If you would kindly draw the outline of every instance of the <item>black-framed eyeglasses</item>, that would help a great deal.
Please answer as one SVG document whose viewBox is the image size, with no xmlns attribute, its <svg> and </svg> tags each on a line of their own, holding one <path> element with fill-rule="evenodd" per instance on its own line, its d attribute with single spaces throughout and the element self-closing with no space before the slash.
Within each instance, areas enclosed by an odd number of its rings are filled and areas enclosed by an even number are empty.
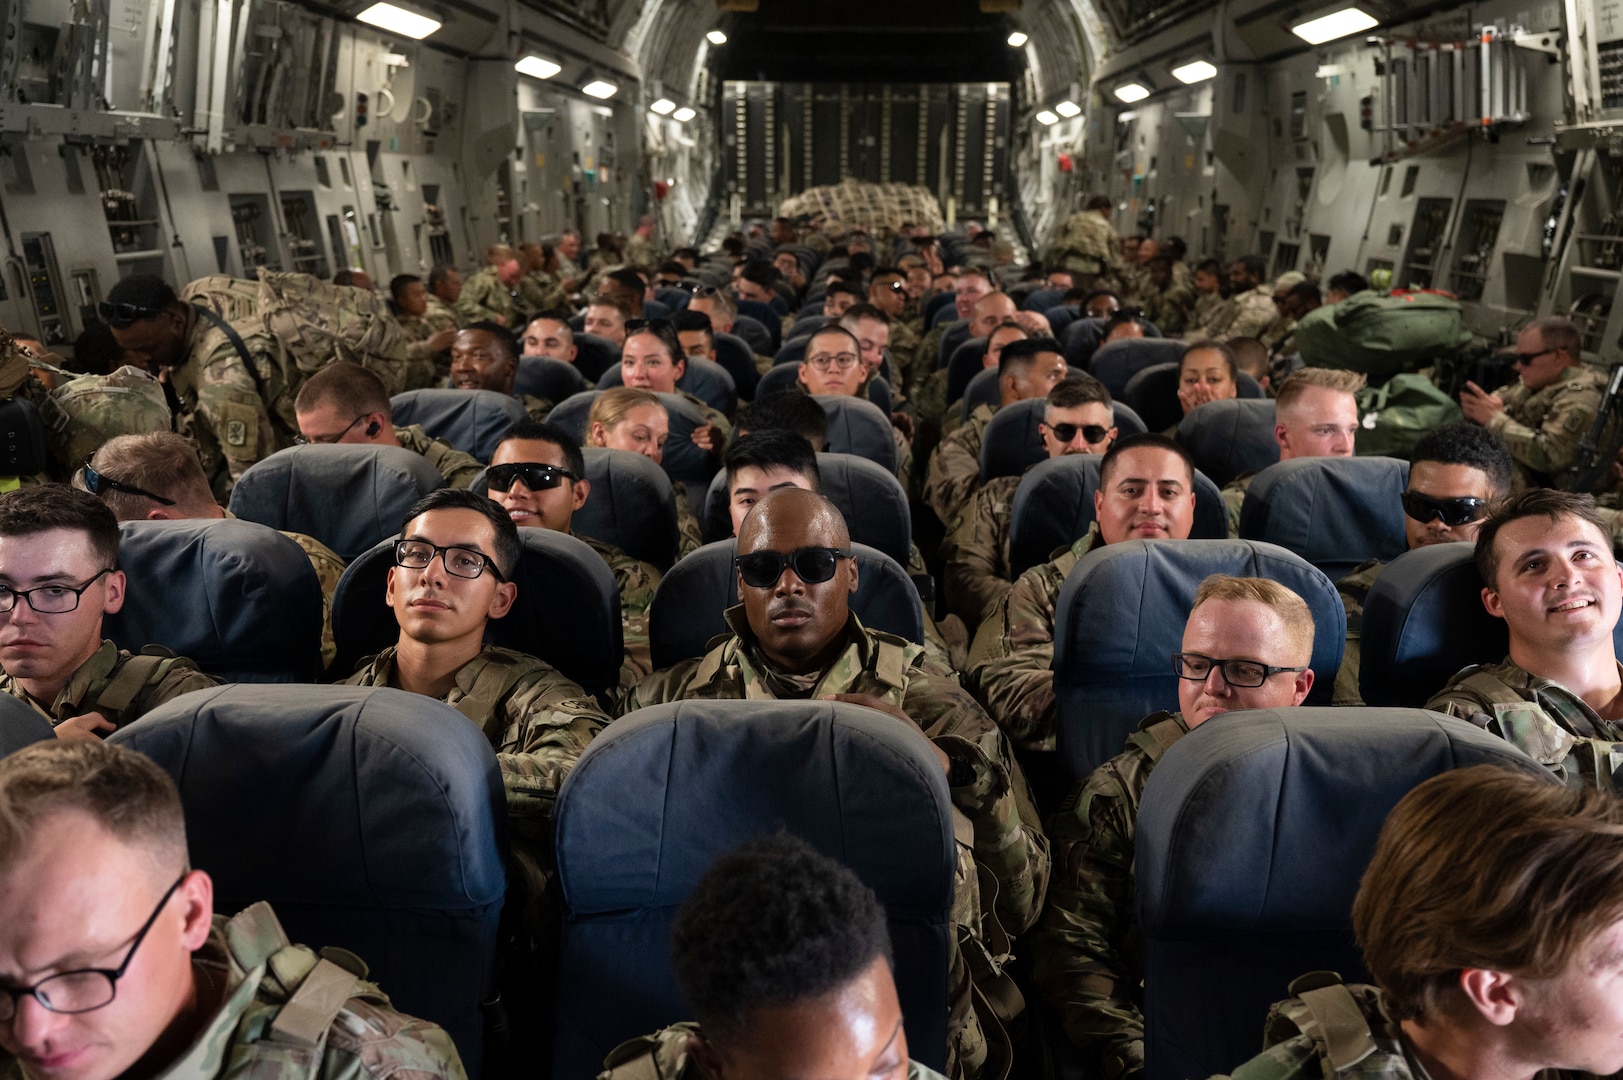
<svg viewBox="0 0 1623 1080">
<path fill-rule="evenodd" d="M 1401 497 L 1402 508 L 1407 516 L 1421 523 L 1428 523 L 1435 517 L 1448 527 L 1459 527 L 1481 519 L 1487 515 L 1488 500 L 1472 497 L 1462 497 L 1442 499 L 1428 496 L 1416 491 L 1404 491 Z"/>
<path fill-rule="evenodd" d="M 61 584 L 46 585 L 27 590 L 16 590 L 0 584 L 0 614 L 14 610 L 19 598 L 25 600 L 30 608 L 41 614 L 59 614 L 71 612 L 78 608 L 82 594 L 102 577 L 113 572 L 114 567 L 105 567 L 78 587 Z"/>
<path fill-rule="evenodd" d="M 1244 688 L 1254 688 L 1262 686 L 1270 676 L 1280 673 L 1297 673 L 1307 670 L 1307 666 L 1289 667 L 1275 666 L 1245 659 L 1220 659 L 1194 653 L 1177 653 L 1172 658 L 1174 672 L 1180 678 L 1192 681 L 1205 681 L 1215 667 L 1220 672 L 1225 682 L 1231 687 Z"/>
<path fill-rule="evenodd" d="M 1079 431 L 1082 435 L 1087 444 L 1096 444 L 1102 441 L 1107 437 L 1109 429 L 1103 426 L 1090 424 L 1086 425 L 1078 425 L 1065 423 L 1047 425 L 1057 440 L 1062 443 L 1069 443 L 1074 440 Z"/>
<path fill-rule="evenodd" d="M 330 445 L 337 444 L 369 414 L 362 414 L 354 419 L 341 431 L 335 435 L 325 436 L 310 436 L 300 435 L 295 437 L 294 442 L 299 445 Z"/>
<path fill-rule="evenodd" d="M 115 480 L 98 472 L 90 465 L 93 455 L 86 458 L 81 469 L 81 478 L 86 491 L 99 497 L 107 491 L 111 490 L 144 497 L 165 506 L 175 506 L 175 501 L 123 482 Z"/>
<path fill-rule="evenodd" d="M 836 354 L 821 354 L 807 357 L 805 362 L 816 371 L 826 372 L 832 368 L 838 370 L 849 370 L 860 363 L 860 355 L 851 353 L 840 353 Z"/>
<path fill-rule="evenodd" d="M 665 318 L 636 318 L 625 320 L 624 327 L 627 336 L 639 331 L 647 330 L 660 335 L 671 329 L 673 325 L 672 320 Z"/>
<path fill-rule="evenodd" d="M 550 490 L 559 486 L 566 480 L 576 482 L 581 478 L 568 469 L 556 465 L 540 463 L 512 463 L 490 466 L 486 472 L 487 486 L 492 490 L 504 492 L 509 491 L 516 480 L 522 480 L 525 486 L 532 491 Z"/>
<path fill-rule="evenodd" d="M 149 917 L 137 933 L 122 963 L 115 969 L 77 969 L 59 973 L 28 987 L 0 987 L 0 1022 L 8 1022 L 16 1016 L 19 1001 L 26 996 L 31 997 L 47 1010 L 59 1014 L 76 1014 L 90 1012 L 110 1004 L 116 998 L 117 982 L 126 972 L 141 944 L 172 896 L 188 875 L 187 870 L 166 891 Z"/>
<path fill-rule="evenodd" d="M 400 540 L 395 547 L 395 562 L 397 566 L 408 569 L 426 569 L 436 556 L 440 557 L 447 573 L 464 579 L 477 579 L 487 568 L 499 583 L 506 580 L 492 558 L 474 549 L 455 546 L 438 546 L 421 540 Z"/>
<path fill-rule="evenodd" d="M 1525 366 L 1558 349 L 1548 348 L 1538 352 L 1529 353 L 1515 352 L 1511 358 L 1513 366 Z"/>
<path fill-rule="evenodd" d="M 164 308 L 150 308 L 129 303 L 113 303 L 101 300 L 97 307 L 98 313 L 104 322 L 116 329 L 125 329 L 139 321 L 154 318 L 163 313 Z"/>
<path fill-rule="evenodd" d="M 776 585 L 786 567 L 791 568 L 803 583 L 816 584 L 828 581 L 833 577 L 839 560 L 852 557 L 851 548 L 803 547 L 788 553 L 772 552 L 759 552 L 736 556 L 734 563 L 745 585 L 755 588 L 769 588 Z"/>
</svg>

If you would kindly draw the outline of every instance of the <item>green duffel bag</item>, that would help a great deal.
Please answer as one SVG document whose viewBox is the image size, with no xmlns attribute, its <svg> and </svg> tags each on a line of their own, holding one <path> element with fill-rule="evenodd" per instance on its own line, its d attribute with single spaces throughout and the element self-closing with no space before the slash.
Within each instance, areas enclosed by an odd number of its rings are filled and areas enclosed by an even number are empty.
<svg viewBox="0 0 1623 1080">
<path fill-rule="evenodd" d="M 1449 424 L 1462 422 L 1463 416 L 1460 406 L 1423 374 L 1403 373 L 1394 376 L 1381 386 L 1368 387 L 1356 393 L 1360 422 L 1355 442 L 1355 454 L 1408 458 L 1414 446 L 1428 432 Z"/>
<path fill-rule="evenodd" d="M 1331 306 L 1322 306 L 1303 317 L 1295 329 L 1295 344 L 1307 366 L 1350 370 L 1364 373 L 1372 384 L 1378 384 L 1399 373 L 1417 371 L 1449 356 L 1472 341 L 1458 301 L 1434 292 L 1405 292 L 1390 294 L 1368 289 Z"/>
</svg>

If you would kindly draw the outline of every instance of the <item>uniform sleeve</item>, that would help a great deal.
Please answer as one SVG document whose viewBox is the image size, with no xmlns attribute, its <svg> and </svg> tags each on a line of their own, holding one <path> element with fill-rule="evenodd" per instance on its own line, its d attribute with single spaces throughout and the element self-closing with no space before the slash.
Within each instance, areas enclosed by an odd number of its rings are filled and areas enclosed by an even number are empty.
<svg viewBox="0 0 1623 1080">
<path fill-rule="evenodd" d="M 629 686 L 652 672 L 649 628 L 649 613 L 653 596 L 661 577 L 660 572 L 649 563 L 627 558 L 617 562 L 613 569 L 621 602 L 622 632 L 625 662 L 622 668 L 623 685 Z"/>
<path fill-rule="evenodd" d="M 220 680 L 200 670 L 192 661 L 183 658 L 178 660 L 161 681 L 141 696 L 129 707 L 122 711 L 120 723 L 126 723 L 165 703 L 188 693 L 223 685 Z"/>
<path fill-rule="evenodd" d="M 994 608 L 988 619 L 1002 618 L 1003 626 L 988 657 L 973 671 L 990 714 L 1004 731 L 1023 746 L 1052 738 L 1055 728 L 1055 697 L 1053 689 L 1054 603 L 1062 577 L 1055 581 L 1052 564 L 1044 564 L 1026 572 L 1014 583 L 1000 612 Z"/>
<path fill-rule="evenodd" d="M 1219 492 L 1225 506 L 1228 528 L 1229 539 L 1238 539 L 1241 512 L 1248 487 L 1236 479 L 1227 485 Z"/>
<path fill-rule="evenodd" d="M 1007 533 L 1012 492 L 1003 485 L 988 486 L 974 493 L 966 509 L 942 545 L 944 595 L 949 609 L 959 615 L 968 626 L 977 626 L 1009 593 L 1013 584 L 1008 578 Z"/>
<path fill-rule="evenodd" d="M 467 489 L 483 471 L 485 467 L 469 453 L 452 448 L 444 455 L 438 464 L 439 470 L 445 478 L 449 487 L 459 489 Z"/>
<path fill-rule="evenodd" d="M 680 482 L 673 482 L 676 501 L 678 537 L 678 558 L 685 557 L 703 545 L 702 529 L 688 499 L 686 486 Z"/>
<path fill-rule="evenodd" d="M 966 424 L 941 441 L 930 458 L 922 493 L 924 500 L 944 523 L 951 523 L 961 512 L 979 484 L 979 460 L 970 453 L 966 440 L 973 429 Z"/>
<path fill-rule="evenodd" d="M 207 426 L 214 436 L 233 485 L 249 467 L 278 449 L 276 430 L 261 399 L 256 383 L 236 350 L 228 345 L 225 350 L 217 350 L 205 363 L 198 375 L 197 421 Z"/>
<path fill-rule="evenodd" d="M 1310 1036 L 1301 1035 L 1266 1048 L 1256 1057 L 1238 1067 L 1228 1077 L 1218 1076 L 1211 1080 L 1323 1080 L 1325 1068 L 1322 1055 Z"/>
<path fill-rule="evenodd" d="M 1123 940 L 1132 927 L 1134 840 L 1125 799 L 1113 769 L 1108 765 L 1095 772 L 1049 823 L 1055 870 L 1047 905 L 1033 938 L 1034 978 L 1045 999 L 1060 1013 L 1067 1035 L 1106 1080 L 1137 1076 L 1143 1069 L 1143 1018 L 1134 999 L 1140 978 L 1131 972 Z"/>
<path fill-rule="evenodd" d="M 586 747 L 610 720 L 575 684 L 549 671 L 519 683 L 501 705 L 507 728 L 497 750 L 510 817 L 549 818 L 561 784 Z"/>
<path fill-rule="evenodd" d="M 1540 426 L 1536 428 L 1516 422 L 1507 410 L 1494 415 L 1485 426 L 1503 438 L 1513 458 L 1532 471 L 1555 477 L 1572 466 L 1582 434 L 1594 424 L 1601 397 L 1597 387 L 1576 381 L 1559 390 Z"/>
</svg>

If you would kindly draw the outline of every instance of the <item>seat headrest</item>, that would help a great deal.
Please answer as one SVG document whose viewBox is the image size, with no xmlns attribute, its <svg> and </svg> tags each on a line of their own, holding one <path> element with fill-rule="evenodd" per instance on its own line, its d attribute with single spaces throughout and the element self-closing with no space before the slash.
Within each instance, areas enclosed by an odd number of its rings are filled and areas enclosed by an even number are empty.
<svg viewBox="0 0 1623 1080">
<path fill-rule="evenodd" d="M 895 476 L 870 460 L 848 453 L 824 452 L 817 455 L 821 493 L 839 508 L 854 541 L 875 548 L 905 567 L 911 559 L 911 513 L 904 488 Z"/>
<path fill-rule="evenodd" d="M 109 741 L 146 754 L 173 777 L 181 792 L 190 848 L 221 894 L 238 902 L 299 903 L 456 911 L 500 902 L 504 891 L 505 806 L 496 758 L 483 733 L 452 707 L 425 696 L 387 688 L 236 685 L 196 692 L 168 702 L 109 736 Z"/>
<path fill-rule="evenodd" d="M 547 357 L 524 356 L 520 358 L 514 386 L 514 394 L 527 394 L 557 403 L 577 393 L 591 388 L 575 364 Z"/>
<path fill-rule="evenodd" d="M 1095 519 L 1094 495 L 1099 485 L 1099 468 L 1103 455 L 1069 455 L 1039 462 L 1026 472 L 1015 494 L 1011 510 L 1010 543 L 1011 569 L 1015 575 L 1050 559 L 1054 551 L 1084 536 Z M 1198 470 L 1194 475 L 1195 507 L 1190 539 L 1222 539 L 1228 536 L 1226 511 L 1218 488 Z"/>
<path fill-rule="evenodd" d="M 678 536 L 675 496 L 669 477 L 645 455 L 619 450 L 588 448 L 583 451 L 591 490 L 583 506 L 571 518 L 571 531 L 616 546 L 633 557 L 665 570 L 677 559 Z"/>
<path fill-rule="evenodd" d="M 605 371 L 620 364 L 620 348 L 607 338 L 585 333 L 575 328 L 574 337 L 577 353 L 574 363 L 588 383 L 594 385 Z"/>
<path fill-rule="evenodd" d="M 562 428 L 584 446 L 589 425 L 589 415 L 591 407 L 600 391 L 592 387 L 555 403 L 554 407 L 548 416 L 548 422 Z"/>
<path fill-rule="evenodd" d="M 949 358 L 948 365 L 947 400 L 949 404 L 962 398 L 971 379 L 984 370 L 984 360 L 988 346 L 987 338 L 971 337 L 958 346 Z"/>
<path fill-rule="evenodd" d="M 516 601 L 507 615 L 486 625 L 485 641 L 541 659 L 593 694 L 618 685 L 623 644 L 619 597 L 612 574 L 601 557 L 578 538 L 544 529 L 519 529 L 523 550 L 512 580 L 518 587 Z M 399 626 L 386 600 L 387 576 L 393 564 L 393 537 L 355 559 L 340 579 L 332 601 L 332 622 L 337 654 L 331 669 L 336 677 L 348 676 L 362 659 L 398 642 Z"/>
<path fill-rule="evenodd" d="M 736 408 L 738 395 L 734 379 L 720 364 L 701 357 L 686 358 L 684 375 L 677 382 L 678 390 L 692 395 L 723 414 L 730 416 Z M 616 365 L 606 370 L 596 383 L 599 390 L 624 385 L 622 366 Z"/>
<path fill-rule="evenodd" d="M 714 332 L 713 340 L 717 363 L 732 377 L 738 397 L 751 399 L 755 396 L 760 374 L 757 368 L 753 351 L 743 339 L 732 334 Z"/>
<path fill-rule="evenodd" d="M 741 313 L 735 317 L 733 332 L 749 344 L 753 352 L 763 355 L 771 355 L 776 347 L 776 339 L 766 324 L 748 315 Z"/>
<path fill-rule="evenodd" d="M 1240 536 L 1285 546 L 1337 579 L 1368 559 L 1391 560 L 1408 549 L 1401 496 L 1407 485 L 1408 463 L 1392 457 L 1315 458 L 1285 460 L 1262 470 L 1249 485 L 1240 515 Z"/>
<path fill-rule="evenodd" d="M 739 602 L 737 576 L 733 563 L 737 542 L 731 538 L 704 546 L 678 561 L 664 576 L 656 591 L 649 618 L 652 662 L 656 670 L 705 654 L 707 642 L 717 635 L 731 632 L 723 616 L 726 610 Z M 900 564 L 875 549 L 853 542 L 859 577 L 857 592 L 850 597 L 850 607 L 864 626 L 901 636 L 921 645 L 924 641 L 922 606 L 917 589 Z"/>
<path fill-rule="evenodd" d="M 443 439 L 482 462 L 488 462 L 507 429 L 528 418 L 523 405 L 512 395 L 486 390 L 442 389 L 417 389 L 391 397 L 391 412 L 394 422 L 403 426 L 415 424 L 422 426 L 430 436 Z"/>
<path fill-rule="evenodd" d="M 1142 418 L 1150 431 L 1163 431 L 1181 422 L 1182 410 L 1177 397 L 1180 369 L 1178 363 L 1163 363 L 1144 368 L 1131 376 L 1121 396 Z"/>
<path fill-rule="evenodd" d="M 104 617 L 103 634 L 131 652 L 158 644 L 190 659 L 214 676 L 233 682 L 304 682 L 320 678 L 323 597 L 320 582 L 306 554 L 295 542 L 274 529 L 248 521 L 210 518 L 121 523 L 118 563 L 128 580 L 122 610 Z"/>
<path fill-rule="evenodd" d="M 1101 344 L 1093 355 L 1090 370 L 1110 391 L 1113 398 L 1123 394 L 1132 375 L 1146 368 L 1165 363 L 1178 363 L 1188 347 L 1184 342 L 1174 339 L 1144 338 L 1128 338 Z"/>
<path fill-rule="evenodd" d="M 825 448 L 831 452 L 858 456 L 876 464 L 894 475 L 898 454 L 888 414 L 871 402 L 847 396 L 815 395 L 814 399 L 829 414 Z"/>
<path fill-rule="evenodd" d="M 774 356 L 774 366 L 794 364 L 798 365 L 804 358 L 806 348 L 810 340 L 810 334 L 802 334 L 788 338 Z M 763 396 L 759 390 L 757 396 Z"/>
<path fill-rule="evenodd" d="M 397 532 L 408 510 L 426 494 L 446 485 L 444 477 L 421 455 L 400 447 L 365 445 L 300 445 L 276 452 L 247 469 L 232 490 L 229 508 L 238 518 L 314 537 L 347 561 Z"/>
<path fill-rule="evenodd" d="M 1273 400 L 1232 399 L 1210 402 L 1191 411 L 1179 424 L 1177 438 L 1193 455 L 1198 468 L 1222 488 L 1241 473 L 1259 471 L 1278 462 L 1280 450 L 1274 431 L 1277 424 Z"/>
<path fill-rule="evenodd" d="M 673 481 L 708 483 L 716 468 L 709 453 L 694 445 L 691 440 L 692 431 L 705 423 L 705 418 L 698 408 L 679 394 L 662 394 L 655 394 L 666 408 L 669 419 L 669 436 L 660 466 Z M 590 411 L 600 391 L 593 389 L 573 396 L 557 404 L 548 417 L 549 422 L 560 426 L 585 446 L 587 441 Z"/>
<path fill-rule="evenodd" d="M 0 696 L 0 759 L 33 743 L 55 739 L 55 731 L 51 721 L 20 699 L 7 694 Z"/>
</svg>

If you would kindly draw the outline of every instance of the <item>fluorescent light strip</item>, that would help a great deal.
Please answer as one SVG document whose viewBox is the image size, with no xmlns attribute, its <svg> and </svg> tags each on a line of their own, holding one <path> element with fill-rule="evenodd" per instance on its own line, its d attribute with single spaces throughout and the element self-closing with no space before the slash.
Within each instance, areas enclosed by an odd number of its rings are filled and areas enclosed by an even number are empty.
<svg viewBox="0 0 1623 1080">
<path fill-rule="evenodd" d="M 1014 31 L 1007 37 L 1007 44 L 1011 47 L 1018 48 L 1024 46 L 1029 39 L 1028 35 L 1024 32 Z"/>
<path fill-rule="evenodd" d="M 1054 113 L 1047 110 L 1042 110 L 1035 114 L 1035 119 L 1046 126 L 1050 126 L 1056 124 L 1060 118 Z"/>
<path fill-rule="evenodd" d="M 711 44 L 718 46 L 726 44 L 728 40 L 727 35 L 718 29 L 707 32 L 706 37 Z"/>
<path fill-rule="evenodd" d="M 1082 111 L 1079 105 L 1074 102 L 1069 100 L 1059 102 L 1053 109 L 1060 116 L 1066 118 L 1072 118 L 1079 115 Z"/>
<path fill-rule="evenodd" d="M 661 98 L 650 105 L 650 109 L 657 114 L 662 115 L 668 115 L 675 111 L 676 107 L 675 103 L 667 98 Z"/>
<path fill-rule="evenodd" d="M 672 114 L 673 118 L 679 122 L 685 123 L 694 119 L 696 115 L 696 111 L 690 107 L 680 107 Z"/>
<path fill-rule="evenodd" d="M 581 87 L 581 91 L 588 96 L 599 99 L 607 99 L 613 96 L 618 90 L 617 85 L 601 79 L 595 79 Z"/>
<path fill-rule="evenodd" d="M 357 20 L 403 36 L 418 40 L 426 37 L 437 31 L 443 25 L 440 21 L 386 2 L 377 2 L 355 16 Z"/>
<path fill-rule="evenodd" d="M 1215 77 L 1218 68 L 1206 60 L 1194 60 L 1171 69 L 1171 74 L 1182 83 L 1193 84 L 1209 80 Z"/>
<path fill-rule="evenodd" d="M 525 57 L 514 65 L 516 70 L 521 74 L 538 79 L 549 79 L 560 73 L 562 69 L 560 65 L 554 62 L 532 54 Z"/>
<path fill-rule="evenodd" d="M 1149 96 L 1151 91 L 1137 82 L 1118 86 L 1113 92 L 1118 99 L 1129 104 L 1143 100 Z"/>
<path fill-rule="evenodd" d="M 1379 20 L 1356 7 L 1348 7 L 1293 26 L 1291 32 L 1310 44 L 1317 45 L 1379 26 Z"/>
</svg>

